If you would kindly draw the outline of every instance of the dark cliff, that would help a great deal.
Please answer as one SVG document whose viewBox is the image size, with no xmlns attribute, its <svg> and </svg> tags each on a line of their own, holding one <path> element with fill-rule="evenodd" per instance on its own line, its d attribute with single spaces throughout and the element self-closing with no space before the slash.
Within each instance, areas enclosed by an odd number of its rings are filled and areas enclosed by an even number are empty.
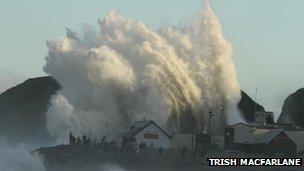
<svg viewBox="0 0 304 171">
<path fill-rule="evenodd" d="M 241 99 L 239 103 L 238 104 L 238 108 L 241 112 L 244 118 L 247 122 L 252 122 L 254 121 L 254 117 L 255 109 L 256 107 L 256 111 L 265 111 L 264 107 L 257 103 L 251 98 L 243 91 L 241 91 Z"/>
<path fill-rule="evenodd" d="M 51 97 L 56 91 L 60 89 L 60 85 L 51 77 L 41 77 L 37 78 L 29 79 L 15 87 L 9 89 L 0 95 L 0 136 L 4 136 L 6 138 L 11 141 L 20 142 L 45 142 L 49 141 L 51 137 L 46 129 L 45 115 L 44 114 L 46 111 Z"/>
<path fill-rule="evenodd" d="M 285 99 L 281 114 L 278 120 L 279 123 L 290 123 L 301 126 L 304 126 L 304 88 L 301 88 L 294 93 L 290 95 Z"/>
</svg>

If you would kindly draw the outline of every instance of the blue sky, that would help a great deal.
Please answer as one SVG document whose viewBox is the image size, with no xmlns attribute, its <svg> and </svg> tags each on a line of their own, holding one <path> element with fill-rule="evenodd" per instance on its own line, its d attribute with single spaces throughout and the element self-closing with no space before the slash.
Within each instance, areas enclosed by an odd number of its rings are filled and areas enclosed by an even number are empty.
<svg viewBox="0 0 304 171">
<path fill-rule="evenodd" d="M 249 95 L 253 96 L 255 88 L 258 88 L 258 102 L 262 103 L 267 109 L 280 112 L 280 108 L 286 96 L 304 85 L 303 67 L 304 61 L 304 0 L 211 0 L 212 6 L 222 23 L 226 37 L 232 42 L 234 53 L 234 59 L 238 74 L 239 81 L 242 87 Z M 63 0 L 1 0 L 0 5 L 0 72 L 18 76 L 18 78 L 44 76 L 42 69 L 44 62 L 44 57 L 47 51 L 45 41 L 55 39 L 65 34 L 65 27 L 73 28 L 77 30 L 84 22 L 96 26 L 98 18 L 103 17 L 110 9 L 116 9 L 125 15 L 144 22 L 151 27 L 156 29 L 163 26 L 185 24 L 197 13 L 201 6 L 201 0 L 156 0 L 152 1 L 134 0 Z"/>
</svg>

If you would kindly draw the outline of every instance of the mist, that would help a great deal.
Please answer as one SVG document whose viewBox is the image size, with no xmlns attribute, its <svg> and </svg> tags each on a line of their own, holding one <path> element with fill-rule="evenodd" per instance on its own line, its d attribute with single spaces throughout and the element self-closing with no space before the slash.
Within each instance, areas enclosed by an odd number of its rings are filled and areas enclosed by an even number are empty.
<svg viewBox="0 0 304 171">
<path fill-rule="evenodd" d="M 45 167 L 44 167 L 42 158 L 40 156 L 32 154 L 31 152 L 33 148 L 27 145 L 23 144 L 13 145 L 2 137 L 0 137 L 0 170 L 7 171 L 45 171 Z"/>
</svg>

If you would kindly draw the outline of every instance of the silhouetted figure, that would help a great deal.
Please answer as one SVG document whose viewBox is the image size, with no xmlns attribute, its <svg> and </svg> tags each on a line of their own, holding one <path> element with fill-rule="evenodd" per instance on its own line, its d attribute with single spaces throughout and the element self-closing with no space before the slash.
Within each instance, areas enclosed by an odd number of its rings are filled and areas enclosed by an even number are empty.
<svg viewBox="0 0 304 171">
<path fill-rule="evenodd" d="M 143 149 L 146 149 L 147 147 L 147 143 L 145 141 L 143 144 Z"/>
<path fill-rule="evenodd" d="M 142 141 L 138 146 L 138 152 L 141 156 L 143 154 L 144 150 L 144 143 Z"/>
<path fill-rule="evenodd" d="M 81 140 L 81 138 L 79 136 L 76 141 L 76 143 L 77 145 L 82 143 Z"/>
<path fill-rule="evenodd" d="M 163 149 L 162 146 L 158 149 L 159 157 L 161 157 L 163 153 Z"/>
<path fill-rule="evenodd" d="M 71 145 L 75 145 L 76 143 L 76 137 L 71 133 L 73 132 L 70 132 L 69 137 L 69 144 Z"/>
<path fill-rule="evenodd" d="M 183 162 L 185 159 L 187 149 L 186 146 L 184 146 L 181 151 L 181 155 Z"/>
<path fill-rule="evenodd" d="M 105 141 L 106 143 L 107 136 L 103 136 L 101 140 L 102 145 Z"/>
<path fill-rule="evenodd" d="M 82 144 L 85 145 L 90 145 L 91 141 L 90 137 L 89 139 L 85 134 L 82 136 Z"/>
<path fill-rule="evenodd" d="M 92 139 L 88 137 L 86 143 L 86 145 L 89 145 L 87 146 L 91 145 L 92 140 L 90 140 Z"/>
<path fill-rule="evenodd" d="M 201 150 L 199 155 L 201 155 L 199 156 L 203 159 L 201 160 L 204 160 L 204 157 L 206 153 L 206 150 Z"/>
<path fill-rule="evenodd" d="M 146 158 L 148 154 L 147 153 L 147 147 L 148 147 L 146 142 L 144 142 L 143 145 L 143 154 Z"/>
</svg>

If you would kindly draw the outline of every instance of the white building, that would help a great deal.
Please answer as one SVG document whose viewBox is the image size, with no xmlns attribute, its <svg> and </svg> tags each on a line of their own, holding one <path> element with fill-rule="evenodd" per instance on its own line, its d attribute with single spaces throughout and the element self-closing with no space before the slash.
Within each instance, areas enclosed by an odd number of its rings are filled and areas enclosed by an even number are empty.
<svg viewBox="0 0 304 171">
<path fill-rule="evenodd" d="M 153 121 L 148 121 L 145 120 L 141 121 L 136 121 L 131 127 L 129 131 L 120 136 L 120 142 L 122 143 L 126 142 L 130 142 L 135 143 L 137 147 L 140 143 L 146 143 L 148 147 L 149 146 L 152 146 L 158 148 L 162 147 L 162 148 L 166 149 L 170 148 L 170 140 L 171 138 L 168 133 L 167 133 L 161 128 Z"/>
</svg>

